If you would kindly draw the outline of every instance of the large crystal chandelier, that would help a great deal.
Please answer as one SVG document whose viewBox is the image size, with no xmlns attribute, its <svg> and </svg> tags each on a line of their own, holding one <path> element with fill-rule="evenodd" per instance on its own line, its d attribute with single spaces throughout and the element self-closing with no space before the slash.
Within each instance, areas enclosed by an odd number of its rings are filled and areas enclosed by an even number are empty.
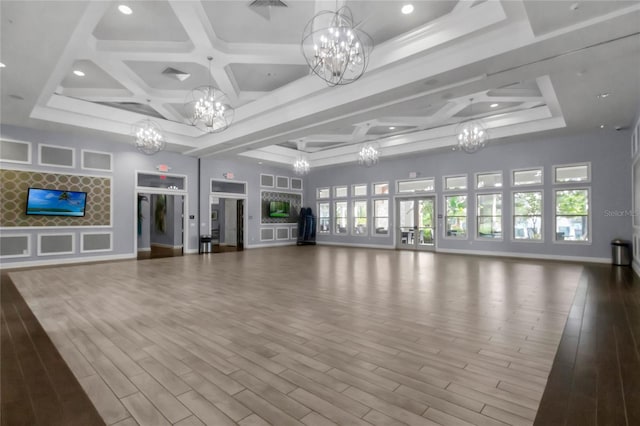
<svg viewBox="0 0 640 426">
<path fill-rule="evenodd" d="M 470 120 L 459 124 L 456 131 L 458 144 L 453 148 L 468 153 L 473 153 L 485 147 L 489 139 L 488 132 L 481 120 Z M 470 114 L 472 117 L 472 109 L 473 99 L 470 99 Z"/>
<path fill-rule="evenodd" d="M 164 149 L 165 145 L 165 140 L 161 128 L 153 121 L 149 119 L 144 119 L 134 124 L 133 129 L 133 134 L 135 138 L 135 146 L 138 151 L 147 155 L 152 155 Z"/>
<path fill-rule="evenodd" d="M 308 174 L 310 170 L 310 165 L 308 161 L 303 157 L 300 157 L 296 159 L 296 160 L 293 164 L 293 168 L 295 173 L 300 176 Z"/>
<path fill-rule="evenodd" d="M 304 30 L 301 45 L 304 57 L 312 72 L 321 78 L 331 86 L 350 84 L 360 78 L 366 70 L 373 45 L 373 40 L 368 34 L 361 30 L 354 24 L 351 11 L 348 7 L 344 6 L 335 11 L 322 11 L 315 15 L 307 24 Z"/>
<path fill-rule="evenodd" d="M 211 133 L 217 133 L 225 130 L 232 124 L 234 117 L 234 109 L 230 104 L 228 97 L 224 92 L 214 87 L 211 83 L 211 62 L 213 58 L 209 56 L 207 58 L 209 62 L 209 84 L 205 86 L 201 86 L 194 89 L 188 94 L 184 104 L 185 112 L 191 124 L 204 132 Z"/>
<path fill-rule="evenodd" d="M 370 167 L 378 164 L 379 160 L 379 150 L 372 144 L 365 144 L 361 149 L 358 155 L 358 164 L 365 167 Z"/>
</svg>

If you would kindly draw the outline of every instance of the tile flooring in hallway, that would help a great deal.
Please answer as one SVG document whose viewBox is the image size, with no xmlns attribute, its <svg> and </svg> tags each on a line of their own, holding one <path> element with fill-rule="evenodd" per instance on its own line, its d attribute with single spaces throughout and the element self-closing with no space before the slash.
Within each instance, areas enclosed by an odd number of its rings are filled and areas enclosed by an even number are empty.
<svg viewBox="0 0 640 426">
<path fill-rule="evenodd" d="M 10 277 L 104 420 L 108 425 L 163 424 L 318 425 L 331 424 L 490 425 L 533 424 L 583 269 L 582 265 L 400 251 L 317 247 L 286 247 L 209 255 L 28 270 L 10 273 Z"/>
</svg>

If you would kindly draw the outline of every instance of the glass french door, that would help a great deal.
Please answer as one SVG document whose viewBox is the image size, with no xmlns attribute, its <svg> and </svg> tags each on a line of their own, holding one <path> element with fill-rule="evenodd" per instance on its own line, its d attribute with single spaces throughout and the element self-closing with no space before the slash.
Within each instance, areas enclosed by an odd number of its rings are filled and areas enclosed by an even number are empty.
<svg viewBox="0 0 640 426">
<path fill-rule="evenodd" d="M 397 226 L 396 233 L 396 247 L 402 249 L 425 250 L 435 250 L 435 240 L 436 236 L 435 227 L 435 197 L 422 197 L 420 198 L 396 199 L 396 220 Z"/>
</svg>

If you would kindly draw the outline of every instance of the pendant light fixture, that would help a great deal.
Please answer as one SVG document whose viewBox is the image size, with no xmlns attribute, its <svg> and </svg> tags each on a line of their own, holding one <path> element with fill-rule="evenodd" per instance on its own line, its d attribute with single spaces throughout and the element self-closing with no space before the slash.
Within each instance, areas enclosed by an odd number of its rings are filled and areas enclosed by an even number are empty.
<svg viewBox="0 0 640 426">
<path fill-rule="evenodd" d="M 468 153 L 474 153 L 485 147 L 489 139 L 489 135 L 484 123 L 480 120 L 474 120 L 472 119 L 465 122 L 461 122 L 457 127 L 456 131 L 457 139 L 457 144 L 454 148 L 454 150 L 459 150 Z M 473 98 L 471 98 L 469 115 L 473 117 L 472 109 L 473 105 Z"/>
</svg>

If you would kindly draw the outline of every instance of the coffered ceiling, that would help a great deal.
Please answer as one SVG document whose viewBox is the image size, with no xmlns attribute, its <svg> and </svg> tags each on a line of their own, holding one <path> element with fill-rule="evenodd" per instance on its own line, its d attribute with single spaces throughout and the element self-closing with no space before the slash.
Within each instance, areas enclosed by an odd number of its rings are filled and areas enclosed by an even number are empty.
<svg viewBox="0 0 640 426">
<path fill-rule="evenodd" d="M 285 7 L 251 6 L 251 0 L 219 1 L 160 0 L 149 1 L 1 1 L 1 62 L 7 66 L 0 69 L 2 99 L 0 115 L 3 124 L 47 128 L 83 128 L 119 135 L 113 139 L 128 143 L 132 124 L 150 115 L 165 131 L 171 150 L 194 156 L 238 156 L 288 165 L 300 154 L 306 155 L 313 167 L 352 162 L 363 143 L 376 140 L 383 156 L 403 155 L 453 146 L 456 124 L 473 117 L 484 119 L 493 140 L 537 132 L 564 133 L 629 126 L 637 110 L 640 93 L 640 4 L 636 1 L 598 1 L 476 0 L 413 1 L 414 13 L 403 16 L 400 1 L 338 1 L 284 0 Z M 305 24 L 320 10 L 334 10 L 337 5 L 349 5 L 358 24 L 376 42 L 367 72 L 358 82 L 333 88 L 309 73 L 299 45 Z M 236 111 L 234 124 L 220 134 L 204 134 L 187 123 L 183 105 L 189 91 L 210 81 L 228 95 Z M 127 16 L 117 9 L 123 3 L 133 11 Z M 211 74 L 206 57 L 213 56 Z"/>
</svg>

